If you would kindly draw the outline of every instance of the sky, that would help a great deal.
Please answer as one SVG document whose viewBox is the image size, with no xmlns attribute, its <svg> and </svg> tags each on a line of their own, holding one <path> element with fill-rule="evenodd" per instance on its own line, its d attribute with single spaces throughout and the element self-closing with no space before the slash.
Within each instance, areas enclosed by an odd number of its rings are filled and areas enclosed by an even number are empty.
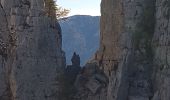
<svg viewBox="0 0 170 100">
<path fill-rule="evenodd" d="M 68 16 L 77 15 L 87 15 L 96 16 L 100 16 L 100 4 L 101 0 L 57 0 L 57 4 L 62 7 L 70 10 L 70 12 Z"/>
</svg>

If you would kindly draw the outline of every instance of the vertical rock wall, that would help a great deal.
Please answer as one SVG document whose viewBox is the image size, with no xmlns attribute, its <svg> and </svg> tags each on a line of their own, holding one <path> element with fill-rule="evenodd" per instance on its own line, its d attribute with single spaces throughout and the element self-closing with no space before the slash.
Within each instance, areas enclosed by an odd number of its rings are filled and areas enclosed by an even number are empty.
<svg viewBox="0 0 170 100">
<path fill-rule="evenodd" d="M 10 100 L 11 96 L 10 90 L 8 76 L 7 77 L 8 70 L 7 72 L 8 68 L 4 66 L 6 66 L 7 51 L 8 37 L 10 33 L 9 31 L 6 15 L 4 9 L 2 8 L 2 4 L 0 7 L 0 23 L 1 21 L 0 28 L 0 56 L 1 54 L 0 59 L 0 99 L 5 100 Z"/>
<path fill-rule="evenodd" d="M 154 71 L 153 75 L 154 79 L 154 96 L 152 100 L 169 100 L 170 98 L 170 75 L 170 54 L 170 21 L 169 23 L 170 17 L 170 1 L 168 0 L 156 0 L 156 22 L 155 31 L 153 39 L 153 47 L 155 51 L 154 64 Z"/>
<path fill-rule="evenodd" d="M 101 26 L 100 28 L 101 32 L 100 47 L 96 54 L 95 53 L 95 58 L 91 62 L 97 63 L 99 70 L 104 72 L 104 73 L 108 79 L 106 86 L 103 86 L 101 81 L 96 77 L 96 73 L 89 77 L 86 77 L 87 83 L 84 83 L 85 90 L 79 90 L 78 94 L 84 94 L 80 100 L 150 100 L 153 96 L 152 74 L 153 70 L 153 59 L 152 42 L 152 38 L 154 33 L 155 19 L 155 0 L 102 0 L 101 5 Z M 91 86 L 87 86 L 90 82 Z M 94 77 L 93 81 L 90 80 Z M 84 72 L 82 75 L 83 77 L 83 74 L 88 72 Z M 102 77 L 100 75 L 100 80 Z M 88 65 L 86 68 L 88 69 Z"/>
<path fill-rule="evenodd" d="M 170 98 L 169 93 L 170 89 L 169 85 L 170 83 L 169 72 L 169 28 L 169 14 L 170 2 L 167 0 L 106 0 L 108 1 L 103 0 L 101 4 L 101 14 L 102 12 L 101 21 L 101 37 L 100 48 L 95 57 L 94 61 L 98 63 L 99 68 L 104 71 L 104 72 L 109 79 L 108 85 L 106 89 L 107 93 L 100 91 L 92 96 L 95 98 L 99 95 L 105 94 L 105 96 L 95 100 L 158 100 L 169 100 Z M 92 100 L 88 98 L 87 100 Z"/>
<path fill-rule="evenodd" d="M 152 71 L 151 73 L 152 65 L 152 56 L 150 57 L 148 53 L 152 52 L 151 47 L 152 34 L 154 33 L 154 15 L 155 4 L 154 0 L 111 0 L 107 1 L 103 0 L 101 4 L 101 11 L 102 15 L 101 18 L 101 39 L 100 48 L 95 58 L 98 62 L 100 69 L 104 70 L 105 74 L 108 76 L 109 80 L 107 91 L 107 100 L 134 100 L 141 99 L 148 100 L 152 94 L 151 79 Z M 153 19 L 153 21 L 149 19 Z"/>
<path fill-rule="evenodd" d="M 0 5 L 1 5 L 0 10 L 0 37 L 2 41 L 7 46 L 3 52 L 3 46 L 1 46 L 2 51 L 1 56 L 0 75 L 1 73 L 0 80 L 0 100 L 57 100 L 61 99 L 60 96 L 61 91 L 60 84 L 62 80 L 59 76 L 61 75 L 63 70 L 65 66 L 65 57 L 64 53 L 61 49 L 61 30 L 59 24 L 53 19 L 46 16 L 44 8 L 45 5 L 43 0 L 1 0 Z"/>
<path fill-rule="evenodd" d="M 130 41 L 126 41 L 129 39 L 125 39 L 125 36 L 127 34 L 124 29 L 124 16 L 123 1 L 121 0 L 111 0 L 107 1 L 103 0 L 101 4 L 101 14 L 102 12 L 101 19 L 101 37 L 100 42 L 101 40 L 99 52 L 96 57 L 99 62 L 100 70 L 101 68 L 109 79 L 109 82 L 107 88 L 107 94 L 105 98 L 108 100 L 115 100 L 119 98 L 118 96 L 120 91 L 123 91 L 119 88 L 122 87 L 123 90 L 123 87 L 122 81 L 125 81 L 125 77 L 124 79 L 123 77 L 125 73 L 124 72 L 126 69 L 125 63 L 128 62 L 125 60 L 127 60 L 129 52 L 128 48 L 130 48 Z M 125 92 L 126 90 L 126 88 L 124 88 Z M 126 38 L 130 38 L 128 37 L 130 36 L 126 37 Z M 124 43 L 126 42 L 127 44 Z"/>
</svg>

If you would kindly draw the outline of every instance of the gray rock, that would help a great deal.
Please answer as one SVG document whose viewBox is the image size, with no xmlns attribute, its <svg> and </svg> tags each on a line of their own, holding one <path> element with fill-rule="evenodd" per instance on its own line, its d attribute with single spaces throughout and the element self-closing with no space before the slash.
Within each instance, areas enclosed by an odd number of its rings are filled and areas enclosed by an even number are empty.
<svg viewBox="0 0 170 100">
<path fill-rule="evenodd" d="M 101 16 L 100 27 L 101 25 L 100 34 L 101 38 L 100 43 L 100 47 L 91 62 L 95 61 L 98 65 L 96 69 L 100 69 L 108 79 L 108 81 L 104 81 L 108 84 L 99 91 L 97 91 L 95 95 L 89 93 L 84 97 L 78 100 L 148 100 L 152 99 L 153 93 L 154 93 L 152 80 L 153 68 L 153 56 L 151 48 L 152 48 L 151 43 L 155 28 L 154 25 L 155 19 L 155 1 L 153 0 L 102 0 L 101 5 Z M 86 80 L 91 79 L 91 76 L 96 75 L 97 71 L 89 70 L 90 69 L 94 69 L 93 67 L 89 67 L 86 75 L 89 75 Z M 81 91 L 80 93 L 85 93 L 86 89 L 85 88 L 84 92 Z M 102 95 L 102 97 L 98 98 L 98 95 Z"/>
<path fill-rule="evenodd" d="M 9 89 L 10 89 L 9 86 L 9 79 L 8 81 L 9 76 L 7 75 L 8 71 L 6 70 L 9 68 L 5 67 L 7 58 L 7 47 L 9 32 L 8 25 L 5 13 L 1 5 L 0 10 L 0 23 L 1 21 L 0 28 L 0 99 L 5 100 L 10 100 L 11 96 Z"/>
<path fill-rule="evenodd" d="M 91 79 L 87 82 L 85 86 L 87 87 L 85 88 L 87 88 L 94 94 L 100 89 L 102 85 L 96 80 L 92 78 L 93 79 Z"/>
<path fill-rule="evenodd" d="M 127 99 L 129 100 L 149 100 L 149 98 L 145 97 L 134 97 L 132 96 Z"/>
<path fill-rule="evenodd" d="M 1 0 L 0 5 L 1 5 L 0 10 L 0 38 L 4 43 L 8 44 L 7 49 L 7 60 L 3 60 L 3 56 L 1 54 L 0 60 L 2 61 L 0 65 L 0 100 L 59 100 L 61 91 L 61 85 L 63 85 L 59 83 L 63 80 L 60 77 L 64 71 L 65 65 L 65 57 L 64 53 L 61 48 L 61 32 L 56 20 L 48 17 L 44 15 L 44 0 Z"/>
<path fill-rule="evenodd" d="M 170 52 L 169 51 L 169 40 L 170 42 L 169 34 L 170 36 L 169 29 L 170 31 L 169 24 L 169 17 L 170 19 L 169 12 L 169 4 L 170 2 L 165 0 L 156 0 L 156 20 L 155 31 L 153 39 L 153 46 L 155 50 L 154 63 L 154 71 L 153 75 L 154 77 L 154 95 L 152 100 L 169 100 L 170 98 L 170 94 L 169 96 L 170 90 L 170 77 L 169 56 Z"/>
</svg>

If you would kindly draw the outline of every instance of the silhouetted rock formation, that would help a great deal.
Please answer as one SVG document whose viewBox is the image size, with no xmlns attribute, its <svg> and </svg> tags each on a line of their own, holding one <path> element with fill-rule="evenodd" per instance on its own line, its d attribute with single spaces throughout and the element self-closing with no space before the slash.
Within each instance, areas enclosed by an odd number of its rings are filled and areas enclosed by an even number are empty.
<svg viewBox="0 0 170 100">
<path fill-rule="evenodd" d="M 77 55 L 74 51 L 71 61 L 72 61 L 72 65 L 75 66 L 80 66 L 80 59 L 79 55 Z"/>
<path fill-rule="evenodd" d="M 74 86 L 75 81 L 77 76 L 81 70 L 80 62 L 80 58 L 79 55 L 74 52 L 71 60 L 72 61 L 72 65 L 67 65 L 66 69 L 65 70 L 65 89 L 64 93 L 65 97 L 66 100 L 75 100 L 74 97 L 74 96 L 76 92 L 76 90 Z"/>
<path fill-rule="evenodd" d="M 72 61 L 72 65 L 68 65 L 65 71 L 66 72 L 66 76 L 68 79 L 69 81 L 70 79 L 71 84 L 73 84 L 75 80 L 81 69 L 80 63 L 80 59 L 79 55 L 74 52 L 71 60 Z"/>
</svg>

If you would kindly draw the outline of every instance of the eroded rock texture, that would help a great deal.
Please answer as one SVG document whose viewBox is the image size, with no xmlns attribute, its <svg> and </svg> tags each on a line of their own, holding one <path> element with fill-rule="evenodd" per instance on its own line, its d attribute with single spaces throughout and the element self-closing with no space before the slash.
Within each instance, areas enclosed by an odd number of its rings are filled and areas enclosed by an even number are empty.
<svg viewBox="0 0 170 100">
<path fill-rule="evenodd" d="M 100 47 L 91 63 L 95 62 L 97 67 L 100 71 L 96 71 L 90 76 L 83 79 L 85 81 L 83 86 L 80 87 L 83 89 L 78 88 L 79 100 L 170 100 L 169 90 L 170 92 L 169 63 L 169 18 L 170 2 L 167 0 L 102 0 L 101 5 L 101 32 Z M 101 71 L 105 74 L 100 74 L 101 76 L 105 76 L 109 79 L 104 87 L 96 77 L 95 79 L 96 74 Z M 84 70 L 86 71 L 78 76 L 78 78 L 83 75 L 89 71 Z M 91 69 L 87 65 L 85 69 Z"/>
<path fill-rule="evenodd" d="M 154 96 L 152 100 L 169 100 L 170 98 L 170 62 L 170 32 L 170 21 L 169 23 L 170 18 L 169 13 L 170 15 L 170 1 L 168 0 L 156 0 L 156 22 L 155 31 L 153 39 L 153 46 L 155 51 L 154 64 L 154 75 L 153 73 L 154 81 Z"/>
<path fill-rule="evenodd" d="M 0 61 L 0 100 L 59 100 L 61 91 L 60 82 L 63 80 L 59 77 L 64 69 L 65 63 L 65 58 L 64 53 L 61 49 L 61 32 L 59 24 L 54 19 L 47 17 L 44 8 L 45 5 L 43 0 L 0 0 L 0 56 L 1 54 Z"/>
</svg>

